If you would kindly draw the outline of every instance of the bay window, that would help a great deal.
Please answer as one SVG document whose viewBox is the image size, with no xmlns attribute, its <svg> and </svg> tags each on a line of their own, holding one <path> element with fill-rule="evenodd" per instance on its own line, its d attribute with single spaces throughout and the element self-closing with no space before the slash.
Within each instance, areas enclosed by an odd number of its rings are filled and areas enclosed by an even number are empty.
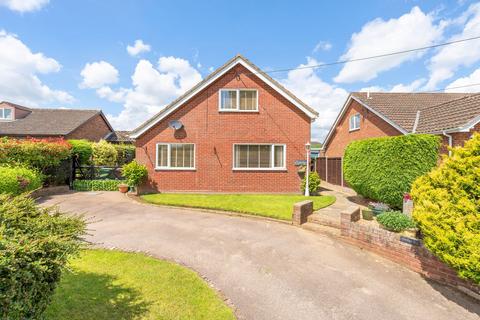
<svg viewBox="0 0 480 320">
<path fill-rule="evenodd" d="M 286 154 L 285 150 L 287 146 L 279 144 L 234 144 L 234 169 L 271 169 L 285 169 Z"/>
<path fill-rule="evenodd" d="M 253 89 L 221 89 L 219 93 L 219 111 L 258 111 L 258 94 L 257 90 Z"/>
<path fill-rule="evenodd" d="M 194 144 L 182 143 L 173 143 L 169 144 L 165 143 L 158 143 L 156 146 L 156 169 L 195 169 L 195 148 Z"/>
</svg>

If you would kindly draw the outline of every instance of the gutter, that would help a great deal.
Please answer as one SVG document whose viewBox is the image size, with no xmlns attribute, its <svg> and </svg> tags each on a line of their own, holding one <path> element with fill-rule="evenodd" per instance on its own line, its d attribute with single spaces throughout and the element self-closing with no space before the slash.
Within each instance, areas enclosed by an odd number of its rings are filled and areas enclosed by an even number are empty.
<svg viewBox="0 0 480 320">
<path fill-rule="evenodd" d="M 444 132 L 443 130 L 442 135 L 448 138 L 448 144 L 451 149 L 452 146 L 452 139 L 453 139 L 452 135 L 447 134 L 445 130 Z M 448 155 L 451 156 L 451 152 L 452 153 L 450 149 L 449 148 Z"/>
</svg>

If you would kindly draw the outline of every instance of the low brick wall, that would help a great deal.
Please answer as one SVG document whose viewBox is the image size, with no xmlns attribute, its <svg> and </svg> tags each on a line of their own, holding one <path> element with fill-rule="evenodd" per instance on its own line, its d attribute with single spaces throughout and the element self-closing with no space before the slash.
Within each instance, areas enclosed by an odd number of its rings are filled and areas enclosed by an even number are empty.
<svg viewBox="0 0 480 320">
<path fill-rule="evenodd" d="M 293 205 L 292 221 L 293 225 L 300 225 L 307 222 L 307 217 L 313 213 L 313 201 L 309 200 L 305 200 L 297 203 Z"/>
<path fill-rule="evenodd" d="M 420 240 L 400 235 L 365 223 L 359 222 L 360 216 L 360 208 L 350 208 L 342 213 L 341 218 L 341 236 L 346 240 L 356 245 L 374 252 L 389 259 L 405 266 L 412 270 L 421 274 L 425 277 L 457 288 L 473 296 L 478 299 L 480 298 L 480 287 L 468 281 L 459 278 L 455 271 L 442 262 L 423 246 L 423 244 Z"/>
</svg>

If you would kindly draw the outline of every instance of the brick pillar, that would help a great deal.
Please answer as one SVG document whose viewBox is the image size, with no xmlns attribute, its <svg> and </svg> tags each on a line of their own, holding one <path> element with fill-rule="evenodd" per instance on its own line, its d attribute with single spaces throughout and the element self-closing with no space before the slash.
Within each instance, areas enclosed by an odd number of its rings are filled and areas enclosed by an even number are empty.
<svg viewBox="0 0 480 320">
<path fill-rule="evenodd" d="M 294 204 L 293 208 L 292 219 L 292 223 L 295 225 L 300 225 L 307 222 L 307 217 L 313 213 L 313 201 L 309 200 L 304 200 L 306 201 L 299 202 L 295 204 Z"/>
</svg>

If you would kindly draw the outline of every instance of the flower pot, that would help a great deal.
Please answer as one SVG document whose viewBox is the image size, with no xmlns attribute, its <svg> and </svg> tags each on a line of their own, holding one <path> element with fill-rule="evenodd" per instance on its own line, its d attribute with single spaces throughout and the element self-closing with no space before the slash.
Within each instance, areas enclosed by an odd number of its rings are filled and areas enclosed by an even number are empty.
<svg viewBox="0 0 480 320">
<path fill-rule="evenodd" d="M 365 220 L 373 220 L 373 211 L 368 209 L 362 209 L 362 218 Z"/>
<path fill-rule="evenodd" d="M 129 188 L 129 186 L 125 184 L 119 184 L 118 187 L 120 192 L 123 193 L 127 193 Z"/>
</svg>

